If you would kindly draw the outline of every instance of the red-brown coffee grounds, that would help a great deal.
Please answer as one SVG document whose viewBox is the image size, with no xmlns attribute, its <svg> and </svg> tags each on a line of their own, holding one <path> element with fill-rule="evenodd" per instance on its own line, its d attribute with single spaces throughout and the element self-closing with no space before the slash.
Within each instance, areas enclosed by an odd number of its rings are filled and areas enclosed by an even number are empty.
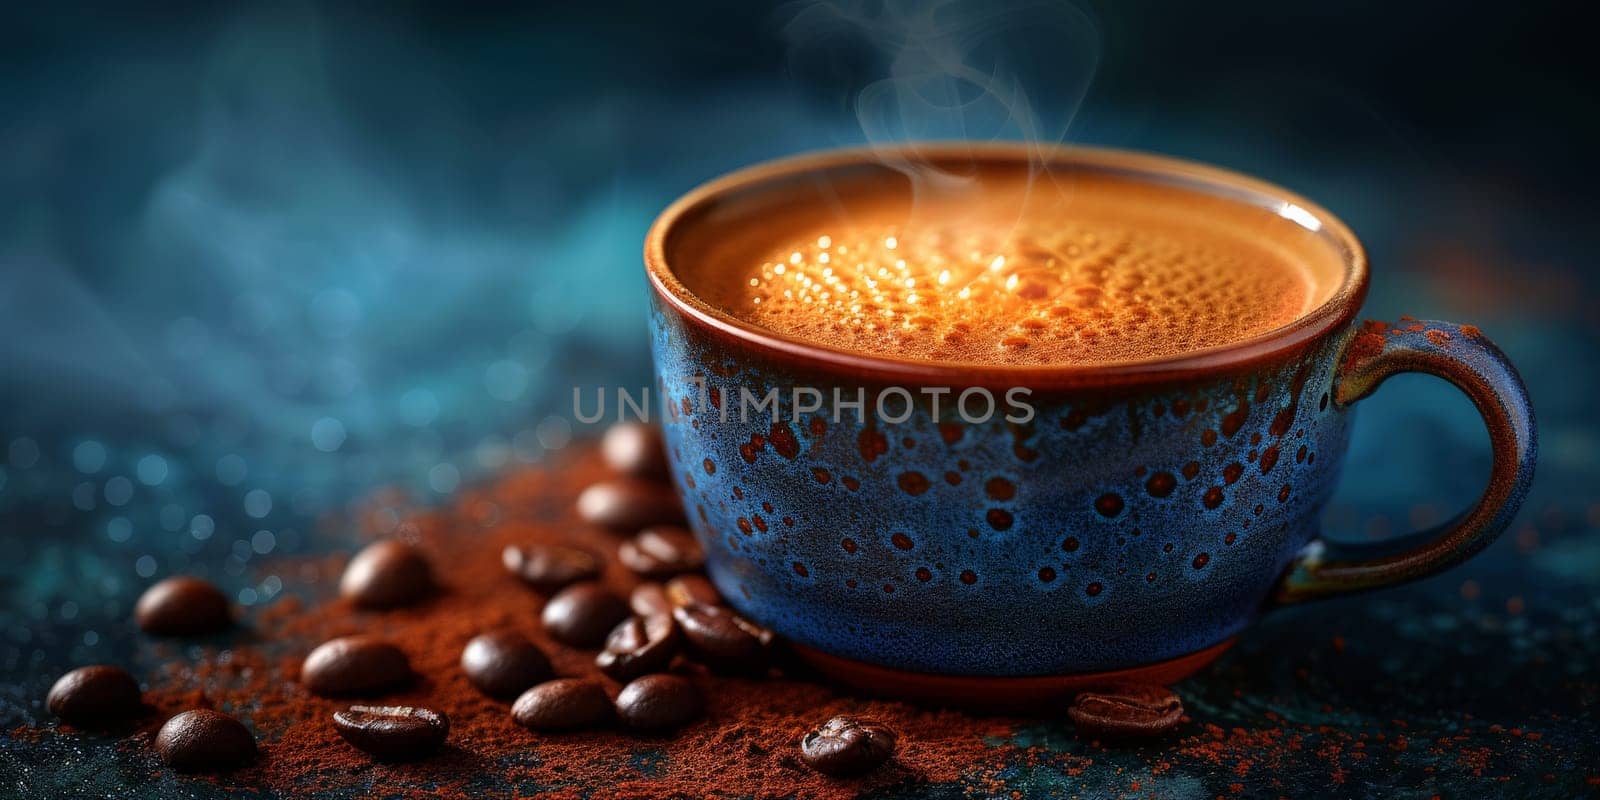
<svg viewBox="0 0 1600 800">
<path fill-rule="evenodd" d="M 419 605 L 385 612 L 361 612 L 335 596 L 347 555 L 273 559 L 267 567 L 293 591 L 248 617 L 229 649 L 198 648 L 173 640 L 148 640 L 145 660 L 165 666 L 139 676 L 151 685 L 145 699 L 158 709 L 124 740 L 124 749 L 148 752 L 152 778 L 164 770 L 148 747 L 166 718 L 188 708 L 213 707 L 238 715 L 259 735 L 262 754 L 254 765 L 227 775 L 184 778 L 296 794 L 465 798 L 484 794 L 565 798 L 764 797 L 835 798 L 898 784 L 910 795 L 928 783 L 957 783 L 967 797 L 1021 797 L 1015 778 L 1034 769 L 1094 782 L 1140 796 L 1160 796 L 1170 773 L 1186 786 L 1197 768 L 1218 778 L 1233 796 L 1265 787 L 1287 792 L 1278 776 L 1313 758 L 1336 787 L 1365 759 L 1418 751 L 1427 755 L 1426 775 L 1436 766 L 1500 784 L 1516 769 L 1518 747 L 1554 752 L 1540 733 L 1483 724 L 1463 714 L 1462 732 L 1415 742 L 1400 719 L 1386 735 L 1289 721 L 1270 711 L 1250 727 L 1225 728 L 1185 718 L 1173 737 L 1138 747 L 1137 754 L 1108 754 L 1099 742 L 1035 742 L 1030 721 L 972 716 L 850 696 L 825 685 L 797 680 L 724 678 L 682 664 L 708 699 L 706 716 L 673 735 L 641 738 L 619 731 L 553 735 L 533 734 L 510 721 L 509 703 L 486 698 L 469 684 L 459 668 L 460 651 L 472 636 L 495 627 L 513 627 L 541 644 L 560 674 L 601 678 L 614 696 L 618 688 L 592 666 L 593 653 L 558 646 L 542 634 L 537 618 L 543 599 L 504 571 L 499 554 L 507 543 L 568 542 L 608 553 L 621 539 L 580 523 L 572 503 L 580 488 L 606 475 L 592 448 L 577 446 L 550 466 L 515 470 L 483 488 L 462 492 L 448 509 L 417 510 L 394 490 L 379 491 L 350 511 L 363 540 L 390 535 L 418 544 L 429 556 L 444 589 Z M 408 690 L 382 696 L 382 702 L 425 705 L 450 715 L 451 736 L 440 754 L 412 764 L 378 764 L 344 742 L 332 728 L 332 714 L 353 701 L 312 697 L 297 684 L 300 662 L 313 647 L 334 636 L 363 632 L 386 634 L 406 651 L 420 677 Z M 799 762 L 798 743 L 805 730 L 839 713 L 875 717 L 899 732 L 896 760 L 864 778 L 842 781 L 821 777 Z M 603 576 L 614 589 L 626 591 L 638 580 L 614 563 Z M 16 741 L 37 741 L 55 731 L 23 727 L 7 732 Z M 332 537 L 348 528 L 332 516 L 323 523 Z"/>
<path fill-rule="evenodd" d="M 442 589 L 415 606 L 380 612 L 358 610 L 334 592 L 346 557 L 274 561 L 274 572 L 303 585 L 313 601 L 286 597 L 255 615 L 252 633 L 230 650 L 208 650 L 196 661 L 175 648 L 166 668 L 152 676 L 147 699 L 165 716 L 196 706 L 221 708 L 244 718 L 261 738 L 262 756 L 255 765 L 212 780 L 231 786 L 261 786 L 286 791 L 365 795 L 400 791 L 428 796 L 466 798 L 490 791 L 558 797 L 849 797 L 884 785 L 968 781 L 980 794 L 1004 764 L 1004 751 L 985 743 L 985 736 L 1007 734 L 1008 722 L 849 696 L 824 685 L 783 678 L 761 680 L 720 677 L 680 662 L 708 700 L 705 716 L 671 736 L 640 737 L 616 730 L 560 735 L 535 735 L 512 722 L 508 703 L 488 698 L 471 685 L 459 669 L 460 650 L 477 633 L 503 627 L 520 631 L 544 647 L 559 674 L 604 679 L 613 697 L 619 687 L 593 668 L 594 653 L 557 645 L 542 632 L 537 615 L 544 599 L 506 573 L 499 554 L 507 543 L 562 542 L 612 553 L 621 538 L 582 524 L 571 501 L 584 486 L 607 475 L 591 448 L 578 448 L 554 465 L 513 472 L 488 487 L 462 493 L 448 510 L 405 510 L 394 527 L 396 494 L 383 491 L 355 511 L 364 537 L 393 535 L 414 543 L 428 554 Z M 410 764 L 378 764 L 340 739 L 330 721 L 350 701 L 312 696 L 297 683 L 300 661 L 311 648 L 332 637 L 362 632 L 386 635 L 406 652 L 419 678 L 413 687 L 381 697 L 385 704 L 420 704 L 448 714 L 452 730 L 445 748 L 433 758 Z M 896 760 L 864 778 L 841 781 L 817 775 L 798 761 L 797 741 L 811 727 L 841 712 L 882 719 L 901 734 Z M 612 562 L 602 577 L 615 590 L 626 593 L 638 579 Z"/>
</svg>

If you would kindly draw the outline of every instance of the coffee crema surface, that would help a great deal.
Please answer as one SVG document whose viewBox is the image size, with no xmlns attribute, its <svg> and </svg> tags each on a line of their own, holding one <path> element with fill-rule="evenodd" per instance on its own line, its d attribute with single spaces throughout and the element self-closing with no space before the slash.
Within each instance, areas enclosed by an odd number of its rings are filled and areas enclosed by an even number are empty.
<svg viewBox="0 0 1600 800">
<path fill-rule="evenodd" d="M 1328 298 L 1339 266 L 1310 246 L 1314 233 L 1271 211 L 1195 191 L 1094 174 L 993 177 L 931 195 L 886 190 L 881 198 L 856 196 L 830 209 L 773 210 L 706 254 L 710 262 L 692 290 L 734 318 L 782 335 L 837 349 L 913 360 L 1000 365 L 1094 364 L 1159 359 L 1247 339 L 1290 324 Z"/>
</svg>

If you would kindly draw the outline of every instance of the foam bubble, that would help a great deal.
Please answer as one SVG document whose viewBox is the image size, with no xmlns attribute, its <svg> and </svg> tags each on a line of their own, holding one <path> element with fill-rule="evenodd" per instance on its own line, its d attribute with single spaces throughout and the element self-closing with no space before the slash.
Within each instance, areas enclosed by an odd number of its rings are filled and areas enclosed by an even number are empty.
<svg viewBox="0 0 1600 800">
<path fill-rule="evenodd" d="M 1159 358 L 1244 339 L 1287 324 L 1310 308 L 1314 289 L 1306 271 L 1279 249 L 1261 246 L 1235 231 L 1153 218 L 1118 220 L 1115 215 L 1027 214 L 996 223 L 957 206 L 910 220 L 886 214 L 884 219 L 858 218 L 805 232 L 775 246 L 735 281 L 743 290 L 730 311 L 740 318 L 779 333 L 843 349 L 928 360 L 1004 364 L 1098 363 Z"/>
</svg>

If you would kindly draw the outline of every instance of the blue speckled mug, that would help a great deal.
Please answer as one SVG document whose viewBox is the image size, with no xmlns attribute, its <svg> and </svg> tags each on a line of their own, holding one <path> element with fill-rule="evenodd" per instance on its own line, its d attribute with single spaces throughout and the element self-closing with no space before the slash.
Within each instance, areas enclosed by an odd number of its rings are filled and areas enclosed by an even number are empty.
<svg viewBox="0 0 1600 800">
<path fill-rule="evenodd" d="M 1354 322 L 1368 285 L 1364 250 L 1344 224 L 1317 206 L 1277 187 L 1214 168 L 1142 154 L 1070 148 L 1045 151 L 1007 145 L 919 147 L 918 155 L 975 176 L 1041 167 L 1060 177 L 1089 172 L 1258 207 L 1294 226 L 1298 243 L 1343 266 L 1342 282 L 1327 300 L 1285 327 L 1254 338 L 1165 358 L 1100 366 L 974 367 L 831 349 L 744 323 L 698 297 L 682 278 L 721 241 L 758 232 L 774 210 L 811 206 L 847 215 L 852 191 L 911 191 L 902 172 L 886 167 L 882 152 L 844 151 L 786 160 L 741 171 L 695 190 L 665 211 L 647 237 L 645 260 L 654 291 L 651 324 L 654 365 L 669 414 L 663 423 L 677 489 L 708 556 L 710 577 L 735 608 L 784 636 L 806 657 L 841 680 L 882 693 L 995 707 L 1014 706 L 1115 678 L 1170 682 L 1208 663 L 1262 612 L 1278 604 L 1404 582 L 1442 570 L 1479 552 L 1507 526 L 1529 487 L 1536 454 L 1535 424 L 1525 387 L 1499 350 L 1471 326 L 1416 320 Z M 1488 490 L 1470 510 L 1444 526 L 1379 547 L 1336 546 L 1317 537 L 1319 514 L 1333 490 L 1349 437 L 1353 405 L 1395 372 L 1436 374 L 1468 393 L 1485 420 L 1494 448 Z M 967 420 L 946 403 L 936 417 L 920 388 L 1027 389 L 1032 418 Z M 874 399 L 904 389 L 914 398 L 905 421 L 795 406 L 794 386 Z M 778 388 L 776 404 L 751 417 L 725 412 L 742 390 L 760 397 Z"/>
</svg>

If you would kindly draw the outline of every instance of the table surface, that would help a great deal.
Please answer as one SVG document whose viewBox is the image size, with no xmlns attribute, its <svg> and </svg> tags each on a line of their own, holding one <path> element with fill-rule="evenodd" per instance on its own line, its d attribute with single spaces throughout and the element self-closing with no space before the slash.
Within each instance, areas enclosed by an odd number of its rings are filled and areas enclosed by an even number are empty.
<svg viewBox="0 0 1600 800">
<path fill-rule="evenodd" d="M 98 48 L 74 47 L 17 100 L 26 111 L 21 162 L 0 161 L 18 209 L 5 208 L 0 423 L 0 796 L 220 797 L 216 785 L 166 774 L 147 753 L 98 736 L 57 732 L 41 701 L 54 677 L 80 663 L 147 665 L 157 656 L 127 621 L 133 601 L 148 583 L 174 573 L 205 575 L 255 615 L 301 590 L 288 565 L 353 546 L 353 534 L 324 524 L 378 487 L 398 483 L 436 504 L 509 469 L 554 458 L 593 432 L 567 418 L 572 387 L 649 385 L 638 245 L 653 214 L 697 181 L 759 159 L 860 138 L 860 132 L 756 86 L 658 97 L 650 91 L 563 95 L 536 110 L 571 126 L 495 118 L 495 96 L 461 99 L 428 81 L 430 50 L 327 48 L 314 24 L 292 19 L 189 45 L 120 53 L 138 69 L 108 69 Z M 1075 739 L 1064 721 L 1014 722 L 988 742 L 996 756 L 955 784 L 881 786 L 880 797 L 1075 796 L 1600 797 L 1600 419 L 1591 408 L 1600 391 L 1600 279 L 1590 271 L 1592 218 L 1481 163 L 1442 165 L 1399 139 L 1347 149 L 1312 130 L 1251 134 L 1238 119 L 1177 118 L 1088 115 L 1071 139 L 1199 157 L 1287 184 L 1332 209 L 1364 238 L 1375 269 L 1367 313 L 1391 320 L 1403 313 L 1479 324 L 1515 361 L 1529 385 L 1541 427 L 1540 470 L 1524 510 L 1500 542 L 1458 569 L 1405 587 L 1270 613 L 1213 667 L 1179 685 L 1192 719 L 1178 742 L 1109 750 Z M 1489 447 L 1471 404 L 1434 380 L 1401 376 L 1363 403 L 1341 485 L 1325 520 L 1331 535 L 1380 538 L 1441 520 L 1478 496 Z M 362 60 L 373 54 L 414 66 L 399 106 Z M 503 51 L 473 46 L 471 58 L 490 61 Z M 541 42 L 563 53 L 560 29 Z M 410 103 L 437 113 L 395 115 Z M 45 145 L 72 141 L 68 159 Z"/>
<path fill-rule="evenodd" d="M 990 751 L 954 782 L 926 783 L 914 778 L 868 786 L 875 797 L 964 797 L 1018 791 L 1025 797 L 1405 796 L 1570 797 L 1596 793 L 1600 778 L 1593 756 L 1600 733 L 1593 711 L 1600 689 L 1594 678 L 1600 611 L 1591 528 L 1595 520 L 1571 520 L 1548 512 L 1542 525 L 1526 525 L 1461 570 L 1397 590 L 1312 604 L 1271 613 L 1212 667 L 1178 685 L 1190 718 L 1172 738 L 1139 746 L 1106 746 L 1077 738 L 1065 719 L 995 719 L 980 727 Z M 28 657 L 16 646 L 8 654 L 0 754 L 4 786 L 30 796 L 218 796 L 238 791 L 276 797 L 273 789 L 184 778 L 163 770 L 136 740 L 56 730 L 39 703 L 53 675 L 91 648 L 95 660 L 128 664 L 149 678 L 169 659 L 227 661 L 214 649 L 165 647 L 137 635 L 121 620 L 90 625 L 68 619 L 29 627 L 41 640 Z M 326 570 L 310 574 L 290 566 L 304 559 L 268 557 L 252 569 L 285 576 L 284 594 L 319 603 L 331 594 Z M 636 792 L 672 760 L 637 743 L 638 774 L 618 773 Z M 350 798 L 385 791 L 356 775 L 321 795 Z M 491 790 L 538 791 L 538 784 L 496 782 L 499 769 L 465 777 Z M 572 486 L 552 490 L 532 505 L 568 508 Z M 314 642 L 268 639 L 271 654 L 301 653 Z M 168 699 L 197 678 L 154 680 Z M 562 465 L 594 456 L 579 442 L 559 457 Z M 481 546 L 481 537 L 468 530 L 459 547 Z M 582 796 L 610 797 L 605 786 L 592 786 Z M 232 637 L 203 643 L 225 653 Z M 529 747 L 520 757 L 538 763 L 538 747 Z M 251 700 L 238 707 L 249 717 Z"/>
</svg>

